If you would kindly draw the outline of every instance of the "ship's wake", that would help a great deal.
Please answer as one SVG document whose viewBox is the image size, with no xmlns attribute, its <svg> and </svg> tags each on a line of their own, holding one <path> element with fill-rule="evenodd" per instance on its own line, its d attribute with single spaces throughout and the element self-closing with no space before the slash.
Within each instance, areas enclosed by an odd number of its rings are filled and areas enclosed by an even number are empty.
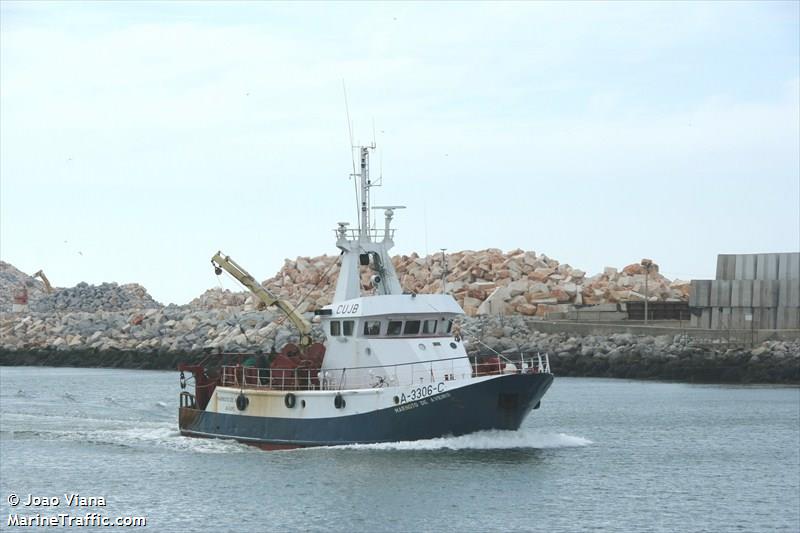
<svg viewBox="0 0 800 533">
<path fill-rule="evenodd" d="M 177 452 L 214 453 L 229 453 L 252 452 L 253 448 L 232 440 L 218 439 L 201 439 L 182 436 L 174 426 L 164 426 L 142 427 L 126 429 L 116 429 L 74 433 L 70 439 L 99 444 L 115 445 L 136 448 L 149 448 L 154 447 Z"/>
<path fill-rule="evenodd" d="M 508 449 L 547 449 L 581 447 L 591 445 L 592 441 L 586 438 L 559 433 L 539 433 L 524 431 L 485 431 L 457 437 L 446 437 L 415 441 L 402 441 L 386 443 L 344 445 L 332 447 L 338 449 L 406 450 L 485 450 Z"/>
<path fill-rule="evenodd" d="M 181 436 L 175 425 L 140 424 L 133 428 L 117 428 L 113 427 L 77 429 L 51 428 L 29 429 L 3 429 L 0 433 L 3 439 L 26 440 L 51 440 L 139 449 L 156 448 L 178 452 L 215 453 L 230 453 L 253 452 L 254 448 L 231 440 L 217 439 L 200 439 Z"/>
</svg>

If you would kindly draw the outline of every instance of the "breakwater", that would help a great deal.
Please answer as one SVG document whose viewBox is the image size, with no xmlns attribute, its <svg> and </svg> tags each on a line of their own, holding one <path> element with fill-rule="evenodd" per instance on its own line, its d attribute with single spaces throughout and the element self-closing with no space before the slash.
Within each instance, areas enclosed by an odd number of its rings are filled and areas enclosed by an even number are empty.
<svg viewBox="0 0 800 533">
<path fill-rule="evenodd" d="M 405 293 L 441 293 L 445 276 L 446 288 L 468 315 L 518 315 L 544 317 L 568 312 L 573 306 L 643 301 L 646 293 L 650 301 L 681 302 L 689 299 L 689 282 L 664 278 L 655 262 L 646 273 L 642 264 L 634 263 L 621 268 L 605 267 L 602 272 L 592 275 L 540 253 L 518 249 L 504 252 L 498 249 L 468 250 L 447 254 L 434 254 L 422 257 L 415 253 L 393 256 L 392 263 Z M 79 284 L 71 288 L 56 288 L 52 294 L 47 294 L 43 283 L 0 260 L 0 311 L 11 310 L 13 294 L 23 287 L 27 289 L 31 311 L 114 311 L 128 309 L 161 307 L 140 284 L 104 283 L 100 285 Z M 309 311 L 321 308 L 331 303 L 339 271 L 339 255 L 313 257 L 298 257 L 294 260 L 286 259 L 280 270 L 262 284 L 280 297 Z M 234 308 L 245 311 L 254 309 L 257 302 L 250 293 L 239 291 L 218 288 L 209 289 L 186 305 L 196 309 L 213 309 Z M 365 269 L 360 275 L 363 291 L 372 291 L 371 273 Z"/>
<path fill-rule="evenodd" d="M 299 339 L 292 326 L 270 312 L 192 309 L 184 306 L 169 306 L 164 308 L 148 310 L 59 313 L 30 313 L 24 316 L 7 313 L 0 315 L 0 364 L 157 369 L 175 369 L 179 361 L 198 361 L 212 352 L 270 352 Z M 800 340 L 770 340 L 753 345 L 696 339 L 689 333 L 656 335 L 626 333 L 582 334 L 570 331 L 566 322 L 558 333 L 541 331 L 543 323 L 533 318 L 514 316 L 510 317 L 464 317 L 461 326 L 468 353 L 473 356 L 498 352 L 511 360 L 520 352 L 548 354 L 554 372 L 558 375 L 734 383 L 800 383 Z M 324 339 L 321 330 L 317 326 L 312 333 L 317 340 Z"/>
</svg>

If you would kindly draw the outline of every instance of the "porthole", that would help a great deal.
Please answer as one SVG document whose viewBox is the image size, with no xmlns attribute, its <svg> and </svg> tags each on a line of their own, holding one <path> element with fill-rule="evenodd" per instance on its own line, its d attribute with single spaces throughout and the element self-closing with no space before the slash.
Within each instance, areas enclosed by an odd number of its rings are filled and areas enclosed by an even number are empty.
<svg viewBox="0 0 800 533">
<path fill-rule="evenodd" d="M 456 349 L 457 348 L 457 344 L 455 342 L 451 342 L 450 345 L 450 346 L 452 349 Z"/>
<path fill-rule="evenodd" d="M 306 402 L 305 400 L 301 400 L 301 407 L 304 408 L 306 407 Z"/>
<path fill-rule="evenodd" d="M 366 349 L 365 347 L 365 351 L 366 355 L 371 355 L 372 351 L 371 348 L 367 347 Z"/>
<path fill-rule="evenodd" d="M 399 396 L 394 396 L 394 402 L 395 404 L 399 404 L 400 403 L 400 399 Z"/>
<path fill-rule="evenodd" d="M 426 350 L 426 346 L 422 343 L 419 343 L 418 346 L 419 349 L 423 351 Z"/>
</svg>

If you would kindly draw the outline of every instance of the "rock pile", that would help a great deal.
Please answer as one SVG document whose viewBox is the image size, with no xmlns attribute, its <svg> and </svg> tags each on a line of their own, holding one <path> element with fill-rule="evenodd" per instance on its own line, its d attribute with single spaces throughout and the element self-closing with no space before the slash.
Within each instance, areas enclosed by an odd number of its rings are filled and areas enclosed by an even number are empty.
<svg viewBox="0 0 800 533">
<path fill-rule="evenodd" d="M 505 254 L 496 248 L 480 251 L 465 251 L 447 255 L 447 291 L 453 294 L 469 316 L 511 314 L 544 317 L 551 313 L 567 311 L 570 306 L 643 300 L 645 292 L 645 270 L 640 264 L 631 264 L 620 270 L 609 267 L 600 274 L 588 277 L 584 271 L 531 251 L 514 250 Z M 336 257 L 321 256 L 286 261 L 276 276 L 263 282 L 269 289 L 295 304 L 304 298 L 314 310 L 330 303 L 339 269 Z M 393 263 L 405 292 L 436 293 L 442 290 L 442 274 L 445 267 L 440 253 L 422 258 L 414 254 L 393 257 Z M 691 284 L 687 281 L 671 281 L 660 274 L 654 264 L 648 276 L 647 294 L 650 301 L 687 301 Z M 370 290 L 370 273 L 365 267 L 362 272 L 362 285 L 365 290 Z"/>
<path fill-rule="evenodd" d="M 92 285 L 82 282 L 74 287 L 60 290 L 31 301 L 30 306 L 32 311 L 40 312 L 63 311 L 84 311 L 88 312 L 103 311 L 115 311 L 131 309 L 141 309 L 158 308 L 162 305 L 154 300 L 142 286 L 136 283 L 121 285 L 114 283 L 103 283 L 99 285 Z"/>
<path fill-rule="evenodd" d="M 763 382 L 800 383 L 800 340 L 788 341 L 767 341 L 753 347 L 719 341 L 711 344 L 693 338 L 686 334 L 653 336 L 622 333 L 607 335 L 581 335 L 566 333 L 548 333 L 536 331 L 536 321 L 517 317 L 482 317 L 465 320 L 462 331 L 468 332 L 468 353 L 506 352 L 511 359 L 518 351 L 548 353 L 555 374 L 565 376 L 596 376 L 734 382 Z"/>
<path fill-rule="evenodd" d="M 255 307 L 253 296 L 247 292 L 234 292 L 227 289 L 223 289 L 219 287 L 210 289 L 191 301 L 188 305 L 190 308 L 204 310 L 234 308 L 240 310 L 253 310 Z"/>
<path fill-rule="evenodd" d="M 23 288 L 27 288 L 29 301 L 33 301 L 44 295 L 44 286 L 42 282 L 30 276 L 19 270 L 12 265 L 0 260 L 0 311 L 10 311 L 12 307 L 14 292 Z"/>
<path fill-rule="evenodd" d="M 312 258 L 298 257 L 295 261 L 286 259 L 283 266 L 275 276 L 262 282 L 273 294 L 294 304 L 308 303 L 308 310 L 313 311 L 331 303 L 340 268 L 338 256 L 323 255 Z M 369 287 L 369 276 L 365 271 L 362 275 L 362 286 Z"/>
<path fill-rule="evenodd" d="M 279 348 L 289 342 L 298 342 L 299 336 L 282 317 L 269 312 L 241 312 L 237 310 L 198 310 L 180 306 L 168 306 L 163 308 L 138 309 L 131 311 L 72 312 L 62 313 L 31 313 L 23 317 L 12 314 L 0 314 L 0 351 L 7 352 L 38 350 L 79 351 L 88 350 L 104 352 L 113 351 L 196 353 L 206 349 L 230 351 L 270 351 L 275 345 Z M 315 328 L 314 337 L 322 339 L 321 329 Z M 276 319 L 277 327 L 268 327 Z"/>
<path fill-rule="evenodd" d="M 631 264 L 622 269 L 606 268 L 603 273 L 590 277 L 583 271 L 531 251 L 514 250 L 505 254 L 496 248 L 479 251 L 464 251 L 447 255 L 446 288 L 470 316 L 481 315 L 520 315 L 544 317 L 552 313 L 564 313 L 573 305 L 625 302 L 644 299 L 645 272 L 640 264 Z M 113 283 L 91 286 L 84 283 L 45 296 L 41 282 L 0 261 L 0 310 L 10 310 L 13 292 L 23 285 L 28 287 L 31 309 L 37 311 L 103 311 L 162 307 L 138 284 L 119 285 Z M 278 274 L 262 283 L 270 291 L 296 305 L 307 305 L 306 309 L 312 311 L 331 303 L 339 270 L 338 256 L 323 255 L 312 258 L 287 259 Z M 445 267 L 440 253 L 424 257 L 413 254 L 393 257 L 393 263 L 405 292 L 437 293 L 442 291 L 442 277 Z M 192 300 L 187 306 L 197 310 L 223 309 L 254 310 L 257 302 L 250 293 L 213 288 Z M 647 294 L 651 301 L 682 301 L 688 299 L 690 283 L 677 280 L 672 282 L 660 274 L 655 264 L 649 275 Z M 362 286 L 367 293 L 372 289 L 369 268 L 362 267 Z"/>
<path fill-rule="evenodd" d="M 45 355 L 47 364 L 66 364 L 110 366 L 126 366 L 173 369 L 175 360 L 202 355 L 206 351 L 246 352 L 269 351 L 299 340 L 296 330 L 286 321 L 275 327 L 271 323 L 282 318 L 269 312 L 244 312 L 236 310 L 195 310 L 185 307 L 169 306 L 164 308 L 134 311 L 51 313 L 33 313 L 24 317 L 7 313 L 0 315 L 0 349 L 5 363 L 34 364 L 43 359 L 27 358 L 31 354 Z M 465 318 L 461 327 L 469 354 L 504 352 L 513 360 L 512 352 L 540 352 L 549 354 L 553 371 L 560 376 L 597 376 L 740 382 L 800 382 L 800 342 L 768 341 L 752 348 L 724 343 L 709 346 L 684 335 L 638 336 L 630 334 L 583 335 L 537 331 L 538 320 L 520 316 Z M 316 340 L 323 340 L 322 332 L 316 326 L 312 333 Z"/>
</svg>

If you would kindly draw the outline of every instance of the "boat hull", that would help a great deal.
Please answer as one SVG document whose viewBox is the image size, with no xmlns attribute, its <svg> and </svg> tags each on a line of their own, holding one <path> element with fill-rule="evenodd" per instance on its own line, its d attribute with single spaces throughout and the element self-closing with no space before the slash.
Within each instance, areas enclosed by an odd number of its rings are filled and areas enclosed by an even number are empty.
<svg viewBox="0 0 800 533">
<path fill-rule="evenodd" d="M 423 401 L 411 402 L 363 413 L 311 419 L 221 413 L 185 407 L 180 408 L 179 422 L 181 434 L 186 436 L 231 439 L 269 449 L 417 440 L 448 436 L 457 436 L 484 430 L 516 430 L 531 410 L 537 405 L 554 380 L 551 373 L 509 374 L 481 381 L 429 397 Z"/>
</svg>

